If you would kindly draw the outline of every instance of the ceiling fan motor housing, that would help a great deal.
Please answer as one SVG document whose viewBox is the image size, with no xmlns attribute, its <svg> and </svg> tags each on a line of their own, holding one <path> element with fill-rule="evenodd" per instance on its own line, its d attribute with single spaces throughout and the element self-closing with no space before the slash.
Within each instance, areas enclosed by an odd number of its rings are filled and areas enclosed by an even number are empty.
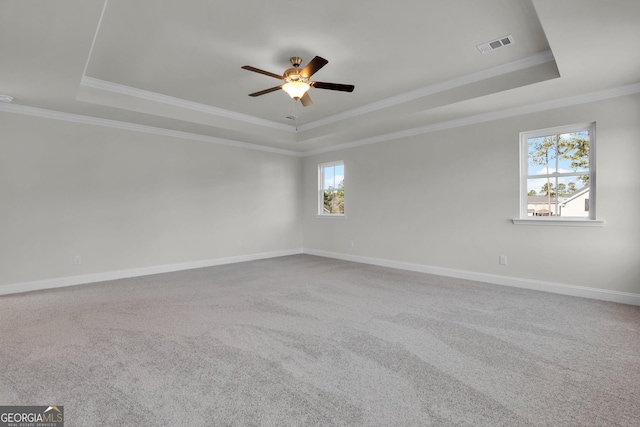
<svg viewBox="0 0 640 427">
<path fill-rule="evenodd" d="M 286 70 L 285 71 L 283 75 L 285 81 L 289 82 L 300 81 L 307 82 L 309 78 L 306 78 L 303 76 L 299 74 L 299 69 L 297 68 L 290 68 Z"/>
<path fill-rule="evenodd" d="M 292 68 L 288 68 L 283 74 L 285 81 L 290 82 L 300 81 L 307 82 L 309 79 L 304 77 L 299 74 L 299 67 L 302 62 L 302 58 L 295 56 L 290 58 L 290 61 L 293 66 Z"/>
</svg>

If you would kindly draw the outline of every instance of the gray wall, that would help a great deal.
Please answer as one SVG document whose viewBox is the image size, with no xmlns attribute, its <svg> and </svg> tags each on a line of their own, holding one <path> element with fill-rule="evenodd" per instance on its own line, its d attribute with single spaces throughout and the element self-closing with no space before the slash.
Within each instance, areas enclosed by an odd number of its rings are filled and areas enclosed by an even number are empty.
<svg viewBox="0 0 640 427">
<path fill-rule="evenodd" d="M 301 158 L 136 132 L 7 113 L 0 114 L 0 285 L 63 277 L 304 248 L 350 255 L 640 294 L 640 95 L 634 95 L 322 154 Z M 522 131 L 590 121 L 597 121 L 598 217 L 607 221 L 604 228 L 533 227 L 513 225 L 510 220 L 519 214 L 518 133 Z M 335 160 L 345 160 L 347 188 L 347 219 L 317 219 L 317 164 Z M 500 254 L 509 256 L 508 266 L 497 265 Z M 73 255 L 82 255 L 83 265 L 73 266 Z"/>
<path fill-rule="evenodd" d="M 0 285 L 87 274 L 301 248 L 300 205 L 300 159 L 289 156 L 129 131 L 1 112 L 0 119 Z M 83 265 L 73 266 L 74 255 L 82 255 Z"/>
<path fill-rule="evenodd" d="M 499 275 L 640 294 L 640 96 L 634 95 L 474 125 L 308 157 L 303 160 L 303 232 L 305 249 L 310 249 L 488 274 Z M 519 216 L 519 132 L 596 120 L 597 154 L 597 215 L 606 221 L 605 228 L 515 226 L 510 220 Z M 317 218 L 317 164 L 336 160 L 345 160 L 346 220 Z M 508 266 L 498 265 L 498 255 L 508 255 Z"/>
</svg>

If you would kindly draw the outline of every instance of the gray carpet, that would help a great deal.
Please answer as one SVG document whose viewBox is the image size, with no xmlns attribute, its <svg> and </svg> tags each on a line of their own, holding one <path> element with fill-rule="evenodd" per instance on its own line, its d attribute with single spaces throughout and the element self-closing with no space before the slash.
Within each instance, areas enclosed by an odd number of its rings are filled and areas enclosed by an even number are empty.
<svg viewBox="0 0 640 427">
<path fill-rule="evenodd" d="M 436 425 L 574 426 L 640 425 L 640 307 L 484 284 L 303 255 L 0 297 L 0 405 L 64 405 L 67 426 L 217 426 L 232 425 L 405 426 Z"/>
</svg>

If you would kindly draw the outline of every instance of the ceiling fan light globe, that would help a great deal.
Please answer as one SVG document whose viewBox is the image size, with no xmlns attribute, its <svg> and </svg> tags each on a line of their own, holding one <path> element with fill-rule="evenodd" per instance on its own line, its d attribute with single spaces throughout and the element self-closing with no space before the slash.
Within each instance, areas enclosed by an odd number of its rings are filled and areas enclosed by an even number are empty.
<svg viewBox="0 0 640 427">
<path fill-rule="evenodd" d="M 291 98 L 296 99 L 300 99 L 310 88 L 310 84 L 300 81 L 294 81 L 285 83 L 282 87 L 283 90 L 288 93 Z"/>
</svg>

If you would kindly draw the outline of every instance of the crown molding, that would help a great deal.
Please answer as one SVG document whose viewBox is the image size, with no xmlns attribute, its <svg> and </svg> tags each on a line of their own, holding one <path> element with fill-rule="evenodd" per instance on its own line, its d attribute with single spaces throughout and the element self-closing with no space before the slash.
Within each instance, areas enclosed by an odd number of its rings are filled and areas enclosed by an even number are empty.
<svg viewBox="0 0 640 427">
<path fill-rule="evenodd" d="M 240 113 L 186 100 L 86 76 L 81 79 L 81 85 L 87 87 L 125 95 L 196 111 L 280 130 L 292 132 L 302 132 L 343 120 L 391 107 L 441 92 L 531 67 L 555 60 L 552 51 L 548 50 L 532 56 L 446 81 L 414 90 L 320 119 L 297 127 Z"/>
<path fill-rule="evenodd" d="M 101 118 L 81 115 L 13 104 L 4 104 L 0 103 L 0 111 L 57 120 L 119 129 L 178 138 L 211 143 L 215 144 L 279 154 L 297 157 L 301 156 L 300 152 L 296 151 L 266 146 L 221 138 L 198 134 L 162 128 Z"/>
<path fill-rule="evenodd" d="M 106 91 L 125 95 L 160 103 L 213 115 L 229 119 L 236 120 L 270 128 L 292 132 L 296 132 L 296 127 L 294 126 L 260 118 L 253 116 L 219 108 L 174 97 L 119 84 L 87 76 L 83 76 L 80 84 L 83 86 Z"/>
<path fill-rule="evenodd" d="M 298 157 L 306 157 L 318 154 L 346 149 L 438 131 L 512 117 L 570 106 L 640 93 L 640 82 L 616 88 L 515 108 L 496 111 L 427 125 L 362 139 L 329 147 L 302 152 L 265 146 L 244 142 L 161 128 L 94 117 L 61 112 L 15 104 L 6 104 L 0 103 L 0 111 L 28 115 L 45 118 L 128 130 L 199 141 Z"/>
<path fill-rule="evenodd" d="M 304 152 L 301 157 L 306 157 L 318 154 L 351 148 L 409 137 L 432 132 L 492 121 L 512 117 L 549 110 L 592 102 L 640 93 L 640 83 L 637 83 L 616 88 L 555 100 L 519 107 L 485 113 L 408 129 L 370 137 L 346 143 Z"/>
<path fill-rule="evenodd" d="M 388 98 L 321 119 L 297 127 L 299 131 L 305 131 L 346 119 L 355 117 L 375 111 L 398 105 L 441 92 L 513 72 L 525 69 L 555 60 L 552 51 L 548 50 L 529 57 L 449 80 L 414 90 Z"/>
</svg>

